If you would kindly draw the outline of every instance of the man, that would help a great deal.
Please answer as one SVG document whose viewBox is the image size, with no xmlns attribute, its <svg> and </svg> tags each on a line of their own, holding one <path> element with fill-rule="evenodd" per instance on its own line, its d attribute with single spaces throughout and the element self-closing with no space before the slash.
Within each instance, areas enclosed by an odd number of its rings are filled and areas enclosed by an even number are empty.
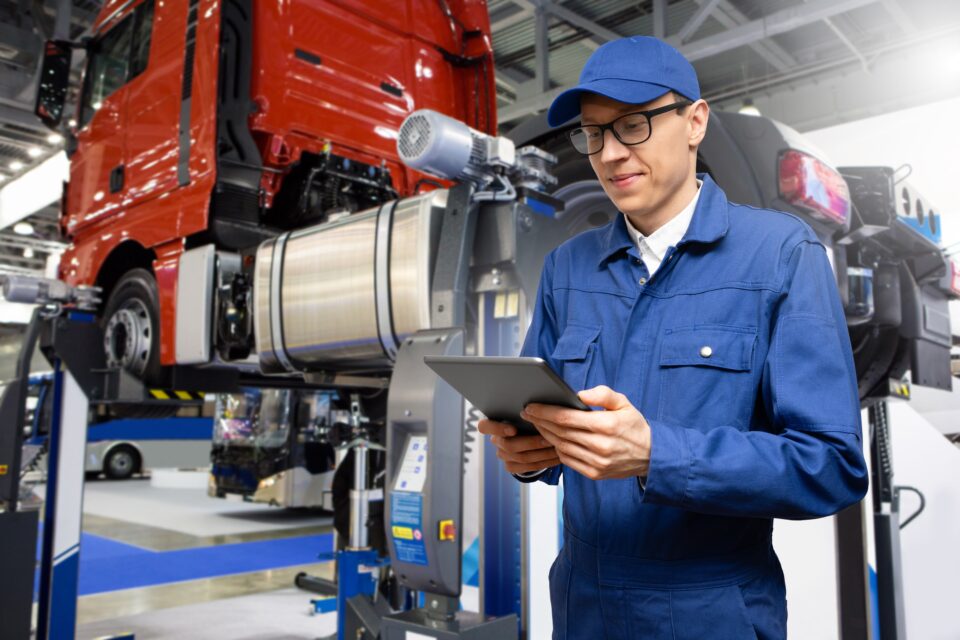
<svg viewBox="0 0 960 640">
<path fill-rule="evenodd" d="M 604 44 L 589 58 L 577 86 L 557 97 L 547 117 L 553 127 L 580 115 L 581 126 L 570 132 L 571 143 L 588 158 L 606 193 L 623 214 L 605 227 L 580 234 L 553 251 L 546 259 L 533 319 L 521 354 L 545 359 L 595 412 L 532 404 L 524 411 L 541 435 L 519 437 L 510 425 L 484 420 L 479 429 L 490 436 L 508 471 L 527 481 L 564 482 L 564 545 L 549 574 L 555 638 L 594 640 L 598 638 L 688 639 L 783 638 L 786 634 L 786 601 L 782 571 L 771 545 L 772 518 L 804 519 L 830 515 L 862 498 L 867 488 L 855 370 L 844 317 L 826 252 L 811 228 L 792 214 L 731 204 L 709 176 L 695 174 L 697 148 L 705 134 L 709 113 L 692 66 L 674 49 L 654 38 L 635 37 Z"/>
</svg>

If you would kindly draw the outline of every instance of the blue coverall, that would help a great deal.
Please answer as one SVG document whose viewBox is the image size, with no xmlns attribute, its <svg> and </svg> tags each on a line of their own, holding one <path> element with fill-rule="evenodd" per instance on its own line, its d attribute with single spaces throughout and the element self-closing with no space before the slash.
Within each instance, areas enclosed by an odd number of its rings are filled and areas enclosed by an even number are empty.
<svg viewBox="0 0 960 640">
<path fill-rule="evenodd" d="M 807 223 L 790 214 L 729 203 L 723 191 L 704 174 L 702 191 L 687 233 L 650 278 L 621 214 L 606 226 L 579 234 L 553 251 L 545 260 L 533 319 L 521 355 L 542 357 L 575 391 L 604 384 L 626 395 L 650 424 L 652 444 L 649 471 L 642 486 L 638 478 L 593 481 L 563 465 L 549 469 L 540 479 L 554 485 L 564 475 L 564 545 L 549 574 L 555 639 L 587 640 L 628 638 L 686 640 L 786 637 L 786 613 L 784 577 L 771 543 L 772 518 L 803 519 L 830 515 L 864 497 L 869 477 L 862 454 L 860 412 L 855 371 L 845 319 L 825 249 Z"/>
</svg>

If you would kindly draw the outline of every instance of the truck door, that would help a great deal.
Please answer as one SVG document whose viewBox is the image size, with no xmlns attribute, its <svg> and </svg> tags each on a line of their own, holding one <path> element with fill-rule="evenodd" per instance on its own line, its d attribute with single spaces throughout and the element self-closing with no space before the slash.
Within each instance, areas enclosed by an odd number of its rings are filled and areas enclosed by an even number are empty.
<svg viewBox="0 0 960 640">
<path fill-rule="evenodd" d="M 121 89 L 126 81 L 128 66 L 132 23 L 127 16 L 97 37 L 88 50 L 89 59 L 83 85 L 78 117 L 77 150 L 71 159 L 69 200 L 67 210 L 70 215 L 67 224 L 70 231 L 83 226 L 118 208 L 122 200 L 122 184 L 118 184 L 118 173 L 122 172 L 124 103 L 124 95 Z"/>
<path fill-rule="evenodd" d="M 156 3 L 152 0 L 145 0 L 135 8 L 131 56 L 131 78 L 127 87 L 126 108 L 127 115 L 124 163 L 126 198 L 123 205 L 130 208 L 177 187 L 177 152 L 181 73 L 183 61 L 183 21 L 186 17 L 186 3 Z M 171 218 L 170 229 L 174 228 L 175 222 Z"/>
<path fill-rule="evenodd" d="M 139 42 L 134 46 L 137 28 L 147 12 L 152 17 L 153 0 L 148 0 L 130 8 L 97 36 L 88 49 L 89 59 L 83 85 L 78 117 L 77 150 L 71 160 L 70 180 L 71 186 L 68 192 L 68 230 L 74 231 L 122 208 L 127 187 L 125 159 L 126 128 L 131 119 L 127 109 L 129 82 L 143 71 L 146 62 L 137 57 L 144 51 Z"/>
</svg>

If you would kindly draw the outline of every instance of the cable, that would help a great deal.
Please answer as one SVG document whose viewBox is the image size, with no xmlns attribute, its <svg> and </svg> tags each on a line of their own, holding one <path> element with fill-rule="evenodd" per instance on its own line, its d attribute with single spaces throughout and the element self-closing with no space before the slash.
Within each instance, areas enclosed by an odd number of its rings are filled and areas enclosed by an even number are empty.
<svg viewBox="0 0 960 640">
<path fill-rule="evenodd" d="M 899 491 L 909 491 L 914 493 L 920 498 L 920 504 L 917 510 L 909 517 L 900 523 L 899 529 L 903 529 L 923 512 L 925 508 L 926 502 L 924 494 L 919 490 L 912 486 L 898 485 L 895 488 L 899 501 Z"/>
</svg>

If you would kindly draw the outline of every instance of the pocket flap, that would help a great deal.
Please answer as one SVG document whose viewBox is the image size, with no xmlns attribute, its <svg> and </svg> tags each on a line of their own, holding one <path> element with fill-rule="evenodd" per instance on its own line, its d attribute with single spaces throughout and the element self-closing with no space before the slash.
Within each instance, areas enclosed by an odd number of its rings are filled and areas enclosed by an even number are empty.
<svg viewBox="0 0 960 640">
<path fill-rule="evenodd" d="M 671 330 L 662 341 L 660 359 L 660 366 L 705 366 L 737 371 L 750 371 L 757 335 L 755 329 L 728 327 L 692 327 Z"/>
<path fill-rule="evenodd" d="M 567 325 L 564 330 L 553 352 L 552 357 L 557 360 L 581 360 L 585 358 L 589 347 L 599 335 L 601 328 L 593 326 Z"/>
</svg>

